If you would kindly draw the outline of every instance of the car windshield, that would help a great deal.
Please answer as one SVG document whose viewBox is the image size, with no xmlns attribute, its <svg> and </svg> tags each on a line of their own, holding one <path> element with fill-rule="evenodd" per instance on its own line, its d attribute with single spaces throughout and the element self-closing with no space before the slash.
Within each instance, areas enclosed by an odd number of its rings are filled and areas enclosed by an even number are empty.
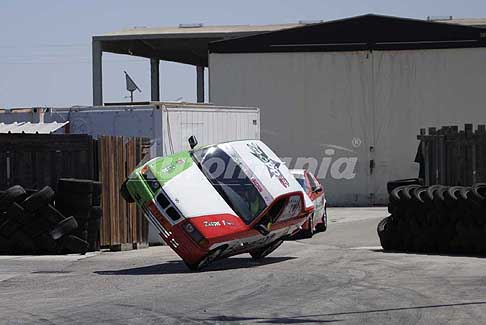
<svg viewBox="0 0 486 325">
<path fill-rule="evenodd" d="M 246 224 L 251 223 L 267 206 L 260 193 L 236 161 L 231 158 L 227 153 L 217 146 L 212 146 L 193 151 L 192 154 L 193 159 L 214 187 L 226 202 L 239 216 Z"/>
</svg>

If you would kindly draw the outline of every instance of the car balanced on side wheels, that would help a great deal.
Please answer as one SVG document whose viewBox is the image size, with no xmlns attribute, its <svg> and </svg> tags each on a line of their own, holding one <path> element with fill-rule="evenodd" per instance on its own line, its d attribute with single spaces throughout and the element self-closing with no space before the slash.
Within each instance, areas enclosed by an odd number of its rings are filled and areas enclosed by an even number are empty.
<svg viewBox="0 0 486 325">
<path fill-rule="evenodd" d="M 255 259 L 263 258 L 278 248 L 284 240 L 299 230 L 308 217 L 314 210 L 314 205 L 282 161 L 262 142 L 258 140 L 235 141 L 196 148 L 197 142 L 192 136 L 190 140 L 191 150 L 164 157 L 157 157 L 135 169 L 123 185 L 120 192 L 127 201 L 135 202 L 144 210 L 146 218 L 153 224 L 163 239 L 184 261 L 191 270 L 199 270 L 216 260 L 243 253 L 249 253 Z"/>
</svg>

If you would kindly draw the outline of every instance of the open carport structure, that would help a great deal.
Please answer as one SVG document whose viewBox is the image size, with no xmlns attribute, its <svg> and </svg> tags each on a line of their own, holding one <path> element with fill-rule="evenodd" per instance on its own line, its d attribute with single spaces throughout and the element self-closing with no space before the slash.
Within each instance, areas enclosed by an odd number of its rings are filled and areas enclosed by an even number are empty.
<svg viewBox="0 0 486 325">
<path fill-rule="evenodd" d="M 158 28 L 135 28 L 93 37 L 92 42 L 93 95 L 93 105 L 103 105 L 102 72 L 102 53 L 106 52 L 143 57 L 150 59 L 151 73 L 151 101 L 160 101 L 159 64 L 160 60 L 182 63 L 196 66 L 197 76 L 197 102 L 204 102 L 204 68 L 208 66 L 208 44 L 213 41 L 236 37 L 253 35 L 257 33 L 286 29 L 298 26 L 298 24 L 266 25 L 256 26 L 243 25 L 236 26 L 204 26 L 200 24 L 182 24 L 178 27 Z"/>
</svg>

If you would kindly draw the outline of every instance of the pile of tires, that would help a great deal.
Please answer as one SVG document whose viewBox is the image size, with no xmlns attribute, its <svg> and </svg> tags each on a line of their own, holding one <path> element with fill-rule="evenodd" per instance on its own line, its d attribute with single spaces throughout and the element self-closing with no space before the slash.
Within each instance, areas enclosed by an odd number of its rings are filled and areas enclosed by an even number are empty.
<svg viewBox="0 0 486 325">
<path fill-rule="evenodd" d="M 426 253 L 481 254 L 486 254 L 486 183 L 480 183 L 470 187 L 433 185 L 428 187 L 417 184 L 402 185 L 394 187 L 390 192 L 388 209 L 391 215 L 380 222 L 377 229 L 381 244 L 384 250 Z"/>
<path fill-rule="evenodd" d="M 69 215 L 74 217 L 78 224 L 78 228 L 74 231 L 74 235 L 87 242 L 89 246 L 88 251 L 100 250 L 99 237 L 102 215 L 101 201 L 102 187 L 101 182 L 91 181 L 92 180 L 72 179 L 63 178 L 58 180 L 58 185 L 56 201 L 56 207 L 65 215 Z"/>
<path fill-rule="evenodd" d="M 57 195 L 48 185 L 40 190 L 29 190 L 17 185 L 0 192 L 0 254 L 27 254 L 31 255 L 48 254 L 84 253 L 99 248 L 99 225 L 101 221 L 101 213 L 99 207 L 99 199 L 101 195 L 101 184 L 90 181 L 70 180 L 60 180 Z M 89 182 L 90 186 L 79 186 L 80 183 L 84 185 Z M 66 190 L 59 192 L 59 188 Z M 91 228 L 92 234 L 88 233 Z M 73 190 L 77 195 L 72 194 Z"/>
</svg>

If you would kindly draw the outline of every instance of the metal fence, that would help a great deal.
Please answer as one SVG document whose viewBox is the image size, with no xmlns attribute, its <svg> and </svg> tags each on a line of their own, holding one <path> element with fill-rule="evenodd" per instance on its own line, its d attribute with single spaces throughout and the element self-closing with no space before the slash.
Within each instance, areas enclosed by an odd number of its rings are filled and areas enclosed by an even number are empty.
<svg viewBox="0 0 486 325">
<path fill-rule="evenodd" d="M 469 186 L 475 183 L 482 182 L 486 182 L 486 130 L 485 125 L 478 125 L 476 130 L 472 124 L 465 124 L 464 130 L 459 130 L 459 126 L 445 126 L 439 129 L 433 128 L 425 129 L 421 129 L 417 138 L 421 141 L 418 153 L 420 157 L 421 168 L 426 185 L 440 184 L 452 186 L 456 185 Z"/>
</svg>

